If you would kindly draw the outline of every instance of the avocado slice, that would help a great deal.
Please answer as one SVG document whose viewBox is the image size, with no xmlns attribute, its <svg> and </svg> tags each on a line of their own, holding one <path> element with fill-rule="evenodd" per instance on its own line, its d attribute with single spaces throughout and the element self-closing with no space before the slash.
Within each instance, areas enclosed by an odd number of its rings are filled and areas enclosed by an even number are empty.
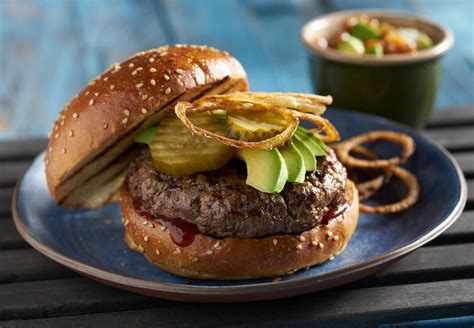
<svg viewBox="0 0 474 328">
<path fill-rule="evenodd" d="M 363 42 L 357 38 L 353 36 L 348 36 L 350 37 L 346 40 L 340 42 L 337 47 L 338 51 L 349 54 L 363 55 L 365 52 L 365 48 Z"/>
<path fill-rule="evenodd" d="M 357 24 L 353 26 L 350 32 L 351 35 L 363 41 L 365 41 L 369 39 L 377 39 L 381 37 L 381 34 L 379 30 L 375 27 L 374 27 L 367 23 L 363 22 L 358 22 Z"/>
<path fill-rule="evenodd" d="M 156 134 L 158 126 L 153 126 L 139 133 L 134 139 L 135 142 L 139 143 L 150 144 Z"/>
<path fill-rule="evenodd" d="M 248 148 L 242 148 L 237 150 L 236 154 L 237 158 L 241 159 L 246 163 L 247 171 L 247 175 L 246 184 L 251 186 L 260 191 L 268 193 L 279 193 L 284 187 L 288 177 L 288 172 L 284 158 L 277 149 L 268 150 Z"/>
<path fill-rule="evenodd" d="M 279 148 L 279 150 L 285 161 L 286 166 L 288 170 L 288 175 L 287 182 L 295 182 L 300 183 L 305 180 L 306 169 L 304 163 L 302 155 L 296 147 L 292 141 L 287 147 L 283 147 Z"/>
<path fill-rule="evenodd" d="M 296 135 L 298 135 L 300 139 L 310 150 L 313 155 L 313 156 L 317 157 L 322 156 L 326 156 L 326 153 L 327 147 L 323 142 L 308 131 L 306 129 L 299 127 L 296 132 Z"/>
<path fill-rule="evenodd" d="M 295 133 L 293 136 L 293 142 L 295 146 L 300 153 L 302 155 L 304 164 L 306 171 L 314 172 L 316 169 L 316 158 L 306 144 L 301 140 L 299 135 Z"/>
</svg>

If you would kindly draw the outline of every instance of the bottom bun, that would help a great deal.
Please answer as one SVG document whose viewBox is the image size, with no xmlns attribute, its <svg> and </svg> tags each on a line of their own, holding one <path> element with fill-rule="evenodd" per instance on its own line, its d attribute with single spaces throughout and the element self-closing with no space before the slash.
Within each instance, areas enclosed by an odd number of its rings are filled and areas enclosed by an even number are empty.
<svg viewBox="0 0 474 328">
<path fill-rule="evenodd" d="M 343 251 L 356 227 L 359 209 L 358 194 L 352 182 L 348 180 L 346 186 L 346 197 L 349 203 L 348 209 L 340 215 L 330 220 L 327 225 L 321 225 L 297 235 L 286 234 L 269 236 L 257 239 L 217 238 L 197 233 L 192 243 L 185 247 L 178 247 L 172 240 L 168 231 L 156 221 L 151 221 L 145 216 L 137 211 L 126 187 L 123 187 L 121 193 L 122 219 L 125 229 L 125 241 L 130 248 L 141 253 L 153 264 L 166 271 L 182 276 L 200 279 L 247 279 L 263 277 L 274 277 L 293 273 L 298 270 L 310 267 L 332 259 Z"/>
</svg>

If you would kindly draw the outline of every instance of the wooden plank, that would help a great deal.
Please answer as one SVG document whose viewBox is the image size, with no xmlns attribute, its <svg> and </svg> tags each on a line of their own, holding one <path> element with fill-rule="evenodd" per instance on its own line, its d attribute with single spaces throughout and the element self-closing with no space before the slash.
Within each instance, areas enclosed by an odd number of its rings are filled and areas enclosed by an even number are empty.
<svg viewBox="0 0 474 328">
<path fill-rule="evenodd" d="M 474 152 L 470 151 L 472 152 L 468 152 L 454 153 L 453 155 L 460 166 L 466 177 L 472 177 L 474 174 Z"/>
<path fill-rule="evenodd" d="M 427 127 L 428 129 L 430 128 L 447 126 L 468 125 L 474 125 L 474 107 L 470 106 L 469 107 L 459 108 L 447 108 L 435 111 L 433 114 Z"/>
<path fill-rule="evenodd" d="M 371 277 L 369 277 L 360 282 L 352 284 L 359 288 L 363 286 L 406 284 L 436 281 L 474 278 L 474 243 L 453 245 L 428 247 L 420 248 L 384 270 Z"/>
<path fill-rule="evenodd" d="M 5 215 L 10 213 L 11 203 L 12 198 L 13 188 L 5 187 L 0 187 L 0 216 L 5 216 Z"/>
<path fill-rule="evenodd" d="M 474 263 L 472 259 L 474 255 L 474 243 L 469 244 L 453 245 L 421 248 L 385 270 L 360 282 L 352 283 L 352 287 L 391 285 L 405 283 L 425 282 L 446 280 L 474 278 Z M 32 249 L 25 249 L 0 252 L 0 263 L 4 263 L 0 270 L 0 283 L 13 283 L 42 280 L 63 279 L 69 278 L 74 275 L 71 271 L 48 259 Z M 24 285 L 18 284 L 18 292 L 23 292 Z M 29 291 L 25 289 L 25 298 L 30 297 Z"/>
<path fill-rule="evenodd" d="M 471 210 L 469 209 L 474 209 L 474 179 L 470 179 L 472 180 L 467 180 L 467 190 L 468 188 L 467 200 L 466 209 Z"/>
<path fill-rule="evenodd" d="M 32 249 L 23 249 L 19 250 L 5 250 L 0 252 L 0 263 L 3 263 L 0 267 L 0 283 L 10 283 L 37 280 L 43 280 L 72 277 L 75 276 L 75 273 L 63 266 L 51 260 Z"/>
<path fill-rule="evenodd" d="M 243 325 L 247 327 L 277 327 L 312 326 L 316 325 L 336 327 L 347 327 L 349 322 L 352 326 L 362 327 L 373 326 L 380 324 L 448 317 L 470 315 L 474 306 L 474 279 L 448 281 L 396 286 L 369 288 L 357 290 L 333 290 L 305 295 L 288 299 L 255 303 L 225 304 L 198 304 L 183 303 L 172 308 L 163 307 L 134 311 L 88 314 L 78 316 L 4 322 L 7 326 L 21 323 L 25 327 L 47 326 L 52 327 L 64 327 L 80 322 L 83 327 L 98 326 L 129 327 L 155 326 L 158 322 L 161 327 L 175 327 L 182 326 L 197 327 L 220 326 L 233 327 Z M 25 319 L 37 313 L 31 310 L 32 304 L 24 304 L 18 308 L 17 303 L 17 295 L 12 295 L 15 305 L 7 304 L 7 311 L 3 310 L 4 318 L 14 317 L 18 310 L 25 310 Z M 69 299 L 55 316 L 77 311 L 77 308 L 71 306 L 74 297 L 72 293 Z M 86 310 L 105 312 L 109 308 L 95 307 Z M 50 302 L 50 298 L 46 295 L 39 300 Z M 53 314 L 45 308 L 43 315 Z M 41 303 L 37 302 L 35 307 L 41 307 Z M 82 300 L 75 299 L 76 305 Z M 152 301 L 146 305 L 154 305 Z M 54 297 L 56 292 L 52 290 Z"/>
<path fill-rule="evenodd" d="M 46 149 L 47 143 L 47 139 L 41 138 L 43 139 L 30 139 L 10 141 L 4 141 L 0 142 L 0 161 L 4 161 L 6 160 L 10 161 L 15 160 L 30 160 L 37 156 L 41 152 Z"/>
<path fill-rule="evenodd" d="M 456 222 L 446 231 L 441 235 L 429 243 L 427 246 L 440 245 L 453 244 L 470 243 L 474 242 L 474 210 L 468 210 L 463 212 Z"/>
<path fill-rule="evenodd" d="M 442 128 L 426 130 L 421 133 L 438 142 L 451 151 L 470 150 L 474 150 L 474 129 L 471 127 L 456 127 L 455 129 L 451 128 Z"/>
<path fill-rule="evenodd" d="M 19 234 L 14 225 L 12 220 L 9 218 L 0 219 L 0 250 L 13 249 L 24 248 L 29 246 L 23 238 Z"/>
<path fill-rule="evenodd" d="M 464 211 L 457 221 L 444 233 L 443 232 L 442 236 L 447 235 L 453 235 L 474 234 L 474 210 L 469 210 L 471 211 Z"/>
<path fill-rule="evenodd" d="M 24 174 L 31 164 L 31 160 L 19 160 L 21 161 L 16 161 L 0 162 L 0 187 L 11 187 L 15 185 L 17 180 Z"/>
<path fill-rule="evenodd" d="M 109 311 L 120 310 L 128 310 L 170 305 L 177 302 L 161 300 L 127 292 L 103 285 L 86 278 L 72 278 L 70 279 L 50 280 L 5 284 L 0 289 L 0 320 L 33 318 L 62 315 L 68 315 Z"/>
</svg>

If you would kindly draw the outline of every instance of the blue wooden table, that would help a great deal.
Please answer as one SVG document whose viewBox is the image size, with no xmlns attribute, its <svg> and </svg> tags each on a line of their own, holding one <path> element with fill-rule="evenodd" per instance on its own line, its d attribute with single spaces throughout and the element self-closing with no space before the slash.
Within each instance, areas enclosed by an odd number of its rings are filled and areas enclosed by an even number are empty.
<svg viewBox="0 0 474 328">
<path fill-rule="evenodd" d="M 0 0 L 0 139 L 12 139 L 45 136 L 63 105 L 87 82 L 113 63 L 118 62 L 135 52 L 165 44 L 184 43 L 205 44 L 228 51 L 242 62 L 248 73 L 252 90 L 312 92 L 307 65 L 307 55 L 299 39 L 299 31 L 304 22 L 318 15 L 337 10 L 374 7 L 405 10 L 426 16 L 447 26 L 453 30 L 457 39 L 454 47 L 445 59 L 443 77 L 436 103 L 436 109 L 473 105 L 474 75 L 473 59 L 474 0 L 443 1 L 439 0 L 409 1 L 320 1 L 312 0 L 275 1 L 247 0 L 240 1 L 222 0 L 140 0 L 112 0 L 108 1 L 82 0 Z"/>
</svg>

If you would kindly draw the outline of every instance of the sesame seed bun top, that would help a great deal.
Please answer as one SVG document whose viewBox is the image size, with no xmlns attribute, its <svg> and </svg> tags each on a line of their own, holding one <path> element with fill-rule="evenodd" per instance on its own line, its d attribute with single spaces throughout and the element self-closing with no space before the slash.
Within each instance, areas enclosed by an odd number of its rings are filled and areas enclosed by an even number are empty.
<svg viewBox="0 0 474 328">
<path fill-rule="evenodd" d="M 185 46 L 177 45 L 172 47 L 163 47 L 138 53 L 121 63 L 112 65 L 108 70 L 94 79 L 64 107 L 51 131 L 45 159 L 46 175 L 49 189 L 55 201 L 71 207 L 99 207 L 111 201 L 111 196 L 122 184 L 118 181 L 110 182 L 117 176 L 125 171 L 125 167 L 130 159 L 126 157 L 133 143 L 133 135 L 154 123 L 159 119 L 157 115 L 164 109 L 172 109 L 177 100 L 192 100 L 206 93 L 217 93 L 248 89 L 245 71 L 237 60 L 225 52 L 202 46 Z M 106 186 L 105 194 L 93 195 L 96 199 L 91 202 L 82 196 Z M 95 179 L 98 174 L 101 178 Z"/>
</svg>

